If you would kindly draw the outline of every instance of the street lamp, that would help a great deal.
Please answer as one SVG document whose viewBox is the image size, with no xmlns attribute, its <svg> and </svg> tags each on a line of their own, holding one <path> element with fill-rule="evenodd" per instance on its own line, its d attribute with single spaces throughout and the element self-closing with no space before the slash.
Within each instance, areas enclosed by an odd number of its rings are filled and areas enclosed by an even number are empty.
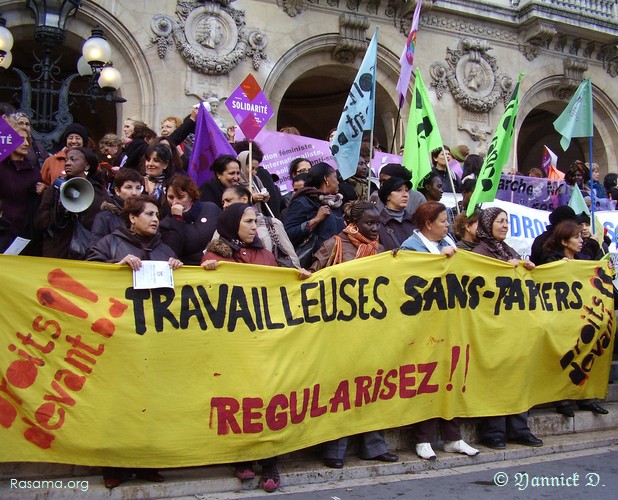
<svg viewBox="0 0 618 500">
<path fill-rule="evenodd" d="M 113 94 L 121 86 L 121 74 L 111 65 L 112 50 L 101 29 L 97 27 L 92 30 L 92 36 L 82 45 L 82 55 L 77 62 L 77 72 L 60 79 L 61 69 L 58 65 L 61 57 L 53 58 L 52 49 L 63 44 L 65 36 L 65 26 L 68 18 L 75 15 L 81 4 L 80 0 L 28 0 L 27 5 L 35 14 L 35 41 L 43 47 L 43 56 L 34 55 L 35 61 L 28 76 L 21 68 L 11 67 L 12 57 L 13 36 L 7 28 L 5 19 L 0 15 L 0 71 L 9 70 L 16 74 L 21 83 L 0 83 L 0 90 L 8 90 L 13 92 L 13 100 L 19 103 L 17 107 L 31 117 L 33 137 L 44 145 L 46 149 L 51 150 L 54 141 L 58 141 L 67 125 L 74 121 L 68 106 L 80 100 L 85 100 L 94 114 L 96 102 L 123 103 L 127 100 Z M 71 91 L 70 87 L 75 78 L 85 77 L 88 82 L 87 90 Z"/>
</svg>

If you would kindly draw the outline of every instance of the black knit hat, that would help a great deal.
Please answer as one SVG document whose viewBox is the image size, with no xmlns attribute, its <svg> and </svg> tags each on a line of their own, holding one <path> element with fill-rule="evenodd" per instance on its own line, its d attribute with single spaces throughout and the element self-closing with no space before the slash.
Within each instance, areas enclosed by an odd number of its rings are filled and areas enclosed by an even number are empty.
<svg viewBox="0 0 618 500">
<path fill-rule="evenodd" d="M 389 163 L 380 169 L 380 174 L 388 175 L 391 177 L 396 177 L 407 181 L 411 180 L 412 175 L 410 171 L 409 171 L 400 164 L 393 163 Z"/>
<path fill-rule="evenodd" d="M 77 123 L 73 123 L 68 126 L 65 130 L 61 140 L 61 145 L 66 145 L 66 141 L 68 136 L 72 134 L 77 134 L 82 138 L 84 147 L 88 145 L 88 138 L 89 138 L 87 129 L 83 126 Z"/>
<path fill-rule="evenodd" d="M 573 209 L 567 205 L 561 205 L 555 209 L 550 213 L 549 218 L 550 223 L 554 226 L 565 220 L 576 220 L 576 215 Z"/>
</svg>

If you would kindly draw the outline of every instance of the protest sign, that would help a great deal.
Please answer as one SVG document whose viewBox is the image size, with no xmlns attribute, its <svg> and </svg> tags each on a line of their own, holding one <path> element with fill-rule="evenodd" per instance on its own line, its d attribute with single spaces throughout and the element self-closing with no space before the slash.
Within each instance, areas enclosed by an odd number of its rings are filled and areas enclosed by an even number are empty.
<svg viewBox="0 0 618 500">
<path fill-rule="evenodd" d="M 404 425 L 429 419 L 513 414 L 552 400 L 603 397 L 607 386 L 615 324 L 611 279 L 606 262 L 562 261 L 530 270 L 463 251 L 451 257 L 403 251 L 355 260 L 325 269 L 300 282 L 294 270 L 222 262 L 215 272 L 187 266 L 175 272 L 176 289 L 134 290 L 128 266 L 26 257 L 0 256 L 0 268 L 6 278 L 0 291 L 0 461 L 56 462 L 116 467 L 173 467 L 243 461 L 274 456 L 347 435 Z M 487 391 L 490 381 L 500 382 L 500 391 Z"/>
</svg>

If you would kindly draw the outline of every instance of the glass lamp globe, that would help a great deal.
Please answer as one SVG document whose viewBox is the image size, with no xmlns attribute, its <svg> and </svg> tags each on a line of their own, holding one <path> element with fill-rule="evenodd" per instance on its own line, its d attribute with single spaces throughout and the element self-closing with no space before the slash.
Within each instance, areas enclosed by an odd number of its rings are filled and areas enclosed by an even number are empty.
<svg viewBox="0 0 618 500">
<path fill-rule="evenodd" d="M 105 90 L 116 90 L 121 87 L 122 79 L 121 75 L 118 70 L 111 66 L 108 66 L 102 69 L 98 82 L 100 87 Z"/>
<path fill-rule="evenodd" d="M 4 26 L 0 25 L 0 51 L 8 52 L 12 49 L 14 41 L 13 37 L 10 31 Z"/>
<path fill-rule="evenodd" d="M 7 69 L 9 68 L 12 62 L 12 54 L 9 50 L 2 58 L 0 55 L 0 68 Z"/>
<path fill-rule="evenodd" d="M 77 70 L 81 77 L 93 75 L 93 72 L 91 67 L 82 55 L 78 60 L 77 63 Z"/>
<path fill-rule="evenodd" d="M 111 48 L 108 42 L 103 38 L 97 36 L 93 36 L 87 40 L 82 47 L 82 53 L 87 63 L 93 63 L 106 64 L 111 59 Z"/>
</svg>

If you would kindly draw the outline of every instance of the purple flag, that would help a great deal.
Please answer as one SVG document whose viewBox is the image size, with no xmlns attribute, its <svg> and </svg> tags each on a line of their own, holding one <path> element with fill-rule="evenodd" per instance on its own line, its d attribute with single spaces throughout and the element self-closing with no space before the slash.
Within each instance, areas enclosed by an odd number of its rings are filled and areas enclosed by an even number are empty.
<svg viewBox="0 0 618 500">
<path fill-rule="evenodd" d="M 419 24 L 421 5 L 422 4 L 421 0 L 417 0 L 417 2 L 411 25 L 411 29 L 402 52 L 400 59 L 401 70 L 400 71 L 400 76 L 396 87 L 399 95 L 399 109 L 403 107 L 411 76 L 416 45 L 416 40 Z"/>
<path fill-rule="evenodd" d="M 214 160 L 219 156 L 227 154 L 237 157 L 237 155 L 227 138 L 202 103 L 199 109 L 196 124 L 195 140 L 190 159 L 188 170 L 188 175 L 195 181 L 198 186 L 211 179 L 214 175 L 210 168 Z"/>
</svg>

